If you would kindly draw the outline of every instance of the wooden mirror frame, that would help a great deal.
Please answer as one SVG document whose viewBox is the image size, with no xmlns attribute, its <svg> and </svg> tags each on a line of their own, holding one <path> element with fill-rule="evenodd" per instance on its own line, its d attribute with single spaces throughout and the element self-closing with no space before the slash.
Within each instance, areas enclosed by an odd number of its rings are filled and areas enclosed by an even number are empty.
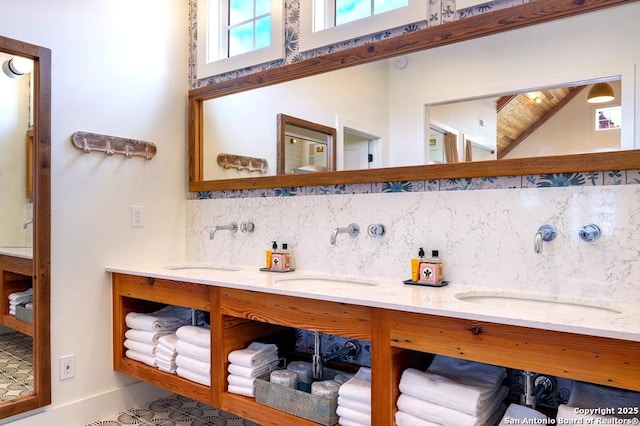
<svg viewBox="0 0 640 426">
<path fill-rule="evenodd" d="M 21 41 L 0 36 L 0 51 L 21 56 L 34 60 L 34 124 L 33 134 L 34 144 L 32 153 L 33 171 L 33 270 L 32 279 L 34 291 L 33 342 L 34 394 L 0 403 L 0 418 L 5 418 L 51 404 L 51 363 L 50 340 L 50 197 L 51 137 L 51 51 L 46 48 L 26 43 Z"/>
<path fill-rule="evenodd" d="M 337 133 L 336 129 L 289 115 L 278 113 L 277 118 L 277 175 L 285 175 L 286 145 L 286 128 L 288 125 L 302 128 L 324 134 L 327 138 L 327 162 L 326 167 L 327 171 L 335 171 L 336 157 L 336 145 Z"/>
<path fill-rule="evenodd" d="M 614 152 L 459 163 L 393 167 L 359 170 L 323 172 L 294 175 L 283 175 L 215 180 L 204 181 L 203 148 L 203 101 L 265 86 L 277 84 L 334 70 L 438 47 L 458 42 L 555 20 L 627 3 L 625 0 L 537 0 L 533 2 L 443 24 L 287 65 L 268 69 L 241 77 L 190 90 L 189 95 L 189 190 L 193 192 L 265 188 L 423 180 L 561 173 L 612 170 L 622 170 L 638 168 L 640 163 L 640 149 Z"/>
</svg>

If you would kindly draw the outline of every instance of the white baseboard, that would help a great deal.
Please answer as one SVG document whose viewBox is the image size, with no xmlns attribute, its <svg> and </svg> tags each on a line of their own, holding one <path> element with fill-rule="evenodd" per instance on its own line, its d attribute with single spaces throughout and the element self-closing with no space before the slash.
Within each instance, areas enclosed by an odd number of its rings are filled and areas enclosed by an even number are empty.
<svg viewBox="0 0 640 426">
<path fill-rule="evenodd" d="M 84 426 L 105 417 L 163 397 L 170 394 L 168 391 L 143 382 L 138 382 L 123 388 L 119 388 L 61 405 L 53 405 L 4 419 L 0 420 L 0 425 L 23 426 L 60 425 L 71 426 Z"/>
</svg>

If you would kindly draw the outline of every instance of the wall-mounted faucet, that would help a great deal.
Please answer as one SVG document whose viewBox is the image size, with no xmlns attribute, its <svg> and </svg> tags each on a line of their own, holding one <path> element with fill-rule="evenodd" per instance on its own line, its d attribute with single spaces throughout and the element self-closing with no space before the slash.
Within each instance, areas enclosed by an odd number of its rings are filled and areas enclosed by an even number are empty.
<svg viewBox="0 0 640 426">
<path fill-rule="evenodd" d="M 333 245 L 337 244 L 336 243 L 337 235 L 341 233 L 347 233 L 349 236 L 354 237 L 358 235 L 360 231 L 360 229 L 358 225 L 354 223 L 352 223 L 346 227 L 342 228 L 335 228 L 331 235 L 330 239 L 330 243 Z"/>
<path fill-rule="evenodd" d="M 545 224 L 540 227 L 537 232 L 534 238 L 534 250 L 537 254 L 541 253 L 542 249 L 542 242 L 545 241 L 545 242 L 552 241 L 556 236 L 556 229 L 551 225 Z"/>
<path fill-rule="evenodd" d="M 23 229 L 25 229 L 29 226 L 28 225 L 32 224 L 32 220 L 31 219 L 26 221 L 25 221 L 22 226 Z"/>
<path fill-rule="evenodd" d="M 213 240 L 216 232 L 220 230 L 228 230 L 234 233 L 238 231 L 238 226 L 236 222 L 232 222 L 231 224 L 227 225 L 220 225 L 214 226 L 210 232 L 209 236 L 210 240 Z"/>
</svg>

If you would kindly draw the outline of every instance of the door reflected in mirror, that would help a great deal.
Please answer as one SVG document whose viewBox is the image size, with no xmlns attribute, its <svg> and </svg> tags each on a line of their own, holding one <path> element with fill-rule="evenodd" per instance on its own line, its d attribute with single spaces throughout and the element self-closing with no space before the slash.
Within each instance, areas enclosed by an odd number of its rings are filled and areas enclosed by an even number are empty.
<svg viewBox="0 0 640 426">
<path fill-rule="evenodd" d="M 335 153 L 336 129 L 299 118 L 283 114 L 277 114 L 277 121 L 278 132 L 277 153 L 278 161 L 277 174 L 284 174 L 307 173 L 316 172 L 331 171 L 335 170 Z"/>
</svg>

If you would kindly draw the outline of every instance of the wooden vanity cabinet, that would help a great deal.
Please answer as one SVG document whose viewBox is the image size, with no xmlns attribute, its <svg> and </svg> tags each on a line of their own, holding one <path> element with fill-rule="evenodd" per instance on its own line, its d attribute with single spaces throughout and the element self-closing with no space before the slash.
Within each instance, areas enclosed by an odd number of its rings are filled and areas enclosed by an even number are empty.
<svg viewBox="0 0 640 426">
<path fill-rule="evenodd" d="M 433 356 L 437 354 L 627 389 L 640 391 L 640 343 L 629 341 L 487 322 L 407 312 L 274 294 L 119 274 L 113 273 L 114 325 L 114 369 L 265 425 L 311 425 L 315 423 L 257 403 L 251 398 L 227 392 L 227 357 L 231 351 L 244 348 L 252 341 L 275 334 L 283 328 L 299 328 L 371 341 L 372 379 L 372 417 L 374 424 L 386 426 L 394 423 L 400 377 L 407 367 L 425 369 Z M 131 311 L 150 312 L 168 304 L 189 307 L 211 312 L 212 374 L 211 387 L 203 386 L 126 358 L 123 346 L 126 314 Z"/>
<path fill-rule="evenodd" d="M 33 337 L 33 324 L 18 319 L 13 315 L 9 315 L 9 303 L 8 298 L 9 294 L 16 292 L 20 292 L 32 287 L 32 282 L 33 261 L 29 259 L 5 255 L 0 255 L 0 300 L 2 300 L 2 304 L 0 320 L 1 324 L 12 329 Z"/>
</svg>

